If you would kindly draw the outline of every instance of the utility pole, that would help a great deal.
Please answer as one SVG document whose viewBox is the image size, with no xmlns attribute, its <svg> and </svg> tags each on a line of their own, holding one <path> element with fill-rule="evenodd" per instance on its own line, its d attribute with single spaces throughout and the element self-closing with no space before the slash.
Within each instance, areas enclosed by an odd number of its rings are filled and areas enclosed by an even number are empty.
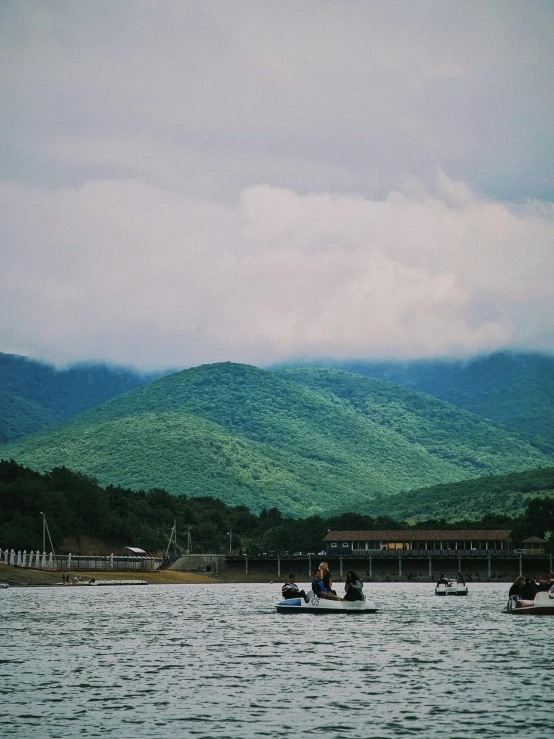
<svg viewBox="0 0 554 739">
<path fill-rule="evenodd" d="M 174 524 L 171 530 L 169 539 L 164 559 L 167 561 L 169 560 L 169 551 L 171 546 L 172 540 L 175 536 L 174 552 L 174 556 L 176 552 L 176 521 L 174 521 Z"/>
<path fill-rule="evenodd" d="M 232 556 L 232 528 L 231 526 L 228 533 L 229 535 L 229 556 Z"/>
</svg>

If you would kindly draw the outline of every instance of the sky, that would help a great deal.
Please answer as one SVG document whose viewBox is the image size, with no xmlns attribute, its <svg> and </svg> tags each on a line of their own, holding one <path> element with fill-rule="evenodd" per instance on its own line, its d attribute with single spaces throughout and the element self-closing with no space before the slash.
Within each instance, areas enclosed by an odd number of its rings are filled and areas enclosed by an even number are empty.
<svg viewBox="0 0 554 739">
<path fill-rule="evenodd" d="M 506 349 L 554 353 L 554 4 L 550 1 L 489 0 L 485 2 L 410 0 L 203 1 L 100 0 L 90 3 L 55 0 L 3 0 L 0 11 L 0 350 L 58 364 L 100 360 L 150 370 L 229 360 L 262 365 L 297 359 L 402 359 L 470 356 Z"/>
</svg>

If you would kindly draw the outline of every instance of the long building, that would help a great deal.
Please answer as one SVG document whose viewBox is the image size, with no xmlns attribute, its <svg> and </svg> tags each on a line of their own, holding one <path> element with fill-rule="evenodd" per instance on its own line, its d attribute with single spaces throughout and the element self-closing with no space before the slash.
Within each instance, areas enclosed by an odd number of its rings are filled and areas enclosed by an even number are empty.
<svg viewBox="0 0 554 739">
<path fill-rule="evenodd" d="M 514 552 L 514 538 L 511 530 L 410 530 L 366 531 L 331 531 L 324 537 L 324 546 L 329 557 L 358 555 L 363 556 L 376 552 L 430 552 L 444 551 L 474 554 L 478 552 L 510 554 Z"/>
</svg>

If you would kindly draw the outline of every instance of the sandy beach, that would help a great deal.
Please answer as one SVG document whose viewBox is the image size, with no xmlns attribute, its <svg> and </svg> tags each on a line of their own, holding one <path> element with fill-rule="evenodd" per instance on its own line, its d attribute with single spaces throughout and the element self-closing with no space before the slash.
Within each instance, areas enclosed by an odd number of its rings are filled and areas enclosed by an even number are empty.
<svg viewBox="0 0 554 739">
<path fill-rule="evenodd" d="M 69 574 L 78 575 L 83 578 L 94 578 L 104 580 L 145 580 L 150 584 L 185 584 L 250 583 L 270 583 L 272 580 L 257 573 L 250 575 L 240 574 L 236 572 L 227 572 L 218 576 L 199 573 L 175 571 L 169 570 L 136 572 L 120 571 L 79 571 L 55 572 L 36 569 L 18 568 L 0 564 L 0 582 L 4 582 L 11 586 L 51 586 L 61 583 L 63 575 Z"/>
</svg>

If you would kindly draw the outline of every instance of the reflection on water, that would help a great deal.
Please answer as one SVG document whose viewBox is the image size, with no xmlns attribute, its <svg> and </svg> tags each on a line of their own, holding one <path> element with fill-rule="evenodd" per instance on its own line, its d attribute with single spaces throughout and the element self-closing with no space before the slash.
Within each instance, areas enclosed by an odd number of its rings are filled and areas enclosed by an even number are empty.
<svg viewBox="0 0 554 739">
<path fill-rule="evenodd" d="M 301 731 L 305 737 L 396 737 L 411 736 L 453 738 L 524 736 L 541 738 L 552 735 L 552 695 L 554 672 L 550 667 L 553 617 L 515 617 L 502 614 L 508 585 L 472 584 L 468 598 L 436 598 L 430 584 L 378 584 L 366 587 L 381 609 L 377 614 L 278 615 L 273 608 L 280 591 L 277 585 L 199 585 L 61 589 L 57 588 L 11 589 L 0 592 L 0 732 L 3 737 L 36 737 L 53 738 L 114 736 L 118 739 L 190 737 L 293 737 Z"/>
</svg>

